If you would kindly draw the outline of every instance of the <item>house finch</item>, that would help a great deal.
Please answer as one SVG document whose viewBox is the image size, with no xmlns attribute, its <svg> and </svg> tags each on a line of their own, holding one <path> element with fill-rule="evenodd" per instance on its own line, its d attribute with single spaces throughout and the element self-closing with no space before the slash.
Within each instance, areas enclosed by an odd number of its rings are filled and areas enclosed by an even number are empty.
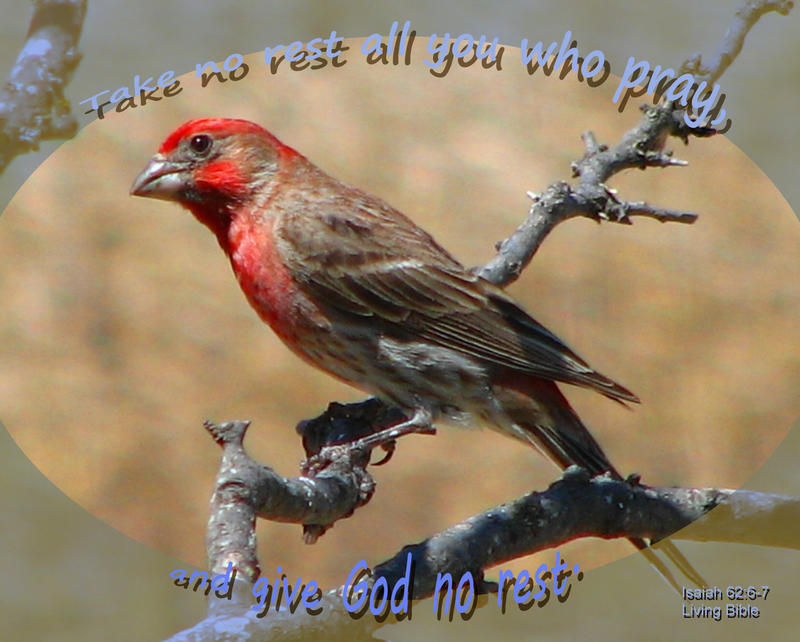
<svg viewBox="0 0 800 642">
<path fill-rule="evenodd" d="M 533 445 L 562 468 L 576 463 L 596 475 L 605 472 L 621 478 L 554 382 L 562 382 L 590 388 L 620 403 L 640 401 L 631 391 L 596 371 L 499 288 L 471 273 L 410 219 L 380 199 L 337 180 L 253 122 L 229 119 L 200 119 L 187 122 L 171 133 L 133 184 L 131 194 L 176 201 L 188 209 L 216 235 L 250 304 L 292 351 L 311 364 L 408 412 L 411 424 L 424 427 L 441 418 L 464 421 L 474 417 L 505 434 Z M 643 549 L 644 542 L 635 538 L 634 545 Z"/>
</svg>

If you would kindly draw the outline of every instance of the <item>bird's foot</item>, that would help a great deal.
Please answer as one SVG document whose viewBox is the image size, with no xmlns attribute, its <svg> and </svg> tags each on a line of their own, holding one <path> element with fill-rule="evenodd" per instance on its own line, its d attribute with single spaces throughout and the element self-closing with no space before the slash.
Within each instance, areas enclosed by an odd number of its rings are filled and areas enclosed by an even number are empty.
<svg viewBox="0 0 800 642">
<path fill-rule="evenodd" d="M 348 443 L 324 447 L 319 453 L 306 459 L 301 466 L 304 475 L 315 476 L 320 472 L 335 463 L 346 459 L 350 462 L 354 455 L 358 457 L 368 457 L 372 450 L 377 447 L 384 449 L 387 454 L 376 465 L 386 464 L 394 454 L 397 439 L 403 436 L 411 434 L 435 434 L 436 430 L 433 425 L 431 413 L 425 409 L 417 409 L 410 419 Z"/>
</svg>

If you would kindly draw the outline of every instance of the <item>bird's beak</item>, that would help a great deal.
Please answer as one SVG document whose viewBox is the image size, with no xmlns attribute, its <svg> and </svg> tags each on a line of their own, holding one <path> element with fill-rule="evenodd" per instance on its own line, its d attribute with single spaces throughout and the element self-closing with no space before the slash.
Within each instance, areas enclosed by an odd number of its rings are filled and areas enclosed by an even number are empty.
<svg viewBox="0 0 800 642">
<path fill-rule="evenodd" d="M 169 200 L 178 200 L 180 196 L 186 189 L 191 178 L 187 165 L 167 159 L 160 154 L 156 154 L 138 176 L 131 187 L 130 194 L 138 196 Z"/>
</svg>

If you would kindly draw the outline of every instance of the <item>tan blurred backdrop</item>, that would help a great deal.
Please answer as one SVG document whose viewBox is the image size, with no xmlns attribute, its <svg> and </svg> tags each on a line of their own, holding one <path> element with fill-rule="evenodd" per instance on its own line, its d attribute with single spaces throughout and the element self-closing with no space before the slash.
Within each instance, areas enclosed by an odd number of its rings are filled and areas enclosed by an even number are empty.
<svg viewBox="0 0 800 642">
<path fill-rule="evenodd" d="M 0 254 L 8 259 L 0 280 L 5 312 L 0 320 L 0 405 L 7 430 L 41 471 L 87 510 L 138 540 L 202 568 L 204 531 L 219 451 L 202 429 L 202 420 L 252 419 L 246 446 L 256 459 L 292 476 L 303 453 L 294 424 L 323 410 L 328 401 L 360 400 L 363 395 L 306 366 L 290 353 L 248 307 L 214 238 L 179 206 L 128 197 L 129 184 L 168 133 L 186 119 L 201 116 L 244 117 L 258 122 L 332 174 L 384 198 L 424 227 L 466 264 L 481 264 L 493 254 L 493 243 L 511 233 L 528 209 L 525 193 L 569 176 L 569 162 L 583 154 L 579 136 L 589 123 L 602 141 L 614 141 L 639 118 L 634 108 L 619 116 L 611 103 L 614 81 L 594 90 L 575 81 L 527 75 L 508 46 L 503 72 L 456 68 L 444 79 L 435 79 L 423 67 L 366 66 L 353 46 L 343 69 L 267 74 L 261 56 L 250 57 L 247 79 L 201 89 L 198 78 L 186 76 L 179 96 L 95 122 L 50 157 L 24 186 L 2 217 Z M 600 370 L 637 392 L 644 404 L 629 411 L 596 395 L 567 387 L 565 391 L 621 471 L 642 473 L 645 483 L 737 487 L 765 461 L 800 414 L 800 361 L 793 347 L 800 343 L 800 233 L 796 217 L 771 183 L 741 151 L 721 137 L 675 150 L 690 168 L 628 172 L 612 181 L 622 197 L 700 213 L 695 226 L 667 225 L 640 219 L 631 227 L 568 221 L 553 233 L 512 291 L 532 314 Z M 357 559 L 377 561 L 475 512 L 548 484 L 557 472 L 536 453 L 487 430 L 442 429 L 436 437 L 405 438 L 390 465 L 375 472 L 379 487 L 372 503 L 332 529 L 313 548 L 302 544 L 299 525 L 259 525 L 261 565 L 268 576 L 277 567 L 328 586 L 339 584 Z M 620 542 L 583 542 L 563 550 L 586 568 L 630 551 Z M 534 568 L 538 561 L 522 560 L 514 568 Z"/>
</svg>

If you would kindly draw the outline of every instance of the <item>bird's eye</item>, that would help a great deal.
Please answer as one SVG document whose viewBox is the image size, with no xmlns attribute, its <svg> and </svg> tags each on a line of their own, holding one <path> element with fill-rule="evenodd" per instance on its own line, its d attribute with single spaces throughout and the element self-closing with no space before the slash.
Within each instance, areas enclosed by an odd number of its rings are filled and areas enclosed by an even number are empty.
<svg viewBox="0 0 800 642">
<path fill-rule="evenodd" d="M 205 134 L 200 134 L 192 137 L 189 142 L 189 146 L 192 152 L 200 156 L 207 154 L 211 148 L 212 144 L 212 140 L 210 136 Z"/>
</svg>

